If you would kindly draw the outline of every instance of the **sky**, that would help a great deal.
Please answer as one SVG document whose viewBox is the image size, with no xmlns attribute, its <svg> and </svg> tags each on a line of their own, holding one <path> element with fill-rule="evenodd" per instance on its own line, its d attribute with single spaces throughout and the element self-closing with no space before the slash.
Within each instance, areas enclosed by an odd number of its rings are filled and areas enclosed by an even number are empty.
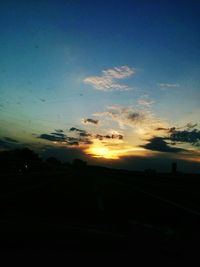
<svg viewBox="0 0 200 267">
<path fill-rule="evenodd" d="M 63 161 L 71 161 L 75 158 L 81 158 L 92 164 L 96 164 L 110 167 L 142 170 L 152 168 L 162 171 L 168 171 L 172 162 L 177 161 L 182 171 L 193 172 L 200 172 L 200 30 L 200 1 L 163 1 L 127 0 L 121 1 L 37 0 L 1 0 L 0 5 L 0 137 L 0 151 L 26 146 L 33 149 L 43 157 L 55 156 Z"/>
</svg>

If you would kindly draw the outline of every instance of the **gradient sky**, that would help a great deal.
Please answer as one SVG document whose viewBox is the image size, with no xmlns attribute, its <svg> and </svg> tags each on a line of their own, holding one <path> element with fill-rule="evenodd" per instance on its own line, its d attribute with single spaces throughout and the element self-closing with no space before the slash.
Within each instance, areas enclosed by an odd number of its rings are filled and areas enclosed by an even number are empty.
<svg viewBox="0 0 200 267">
<path fill-rule="evenodd" d="M 123 168 L 136 169 L 154 168 L 167 171 L 172 161 L 179 161 L 182 170 L 199 172 L 200 168 L 200 33 L 200 1 L 92 1 L 42 0 L 38 1 L 2 0 L 0 4 L 0 112 L 0 150 L 23 146 L 29 146 L 45 157 L 54 156 L 70 161 L 77 157 L 83 158 L 91 163 Z"/>
</svg>

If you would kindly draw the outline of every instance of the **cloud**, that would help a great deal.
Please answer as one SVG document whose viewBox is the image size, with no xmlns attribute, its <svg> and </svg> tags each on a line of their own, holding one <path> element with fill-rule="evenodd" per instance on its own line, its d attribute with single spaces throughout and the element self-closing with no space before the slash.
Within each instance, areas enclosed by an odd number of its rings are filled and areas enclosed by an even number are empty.
<svg viewBox="0 0 200 267">
<path fill-rule="evenodd" d="M 117 83 L 116 80 L 120 80 L 128 77 L 136 73 L 135 72 L 135 71 L 127 66 L 123 66 L 119 67 L 116 67 L 112 69 L 103 70 L 101 76 L 91 76 L 84 79 L 83 82 L 90 85 L 95 89 L 104 91 L 117 90 L 127 90 L 128 88 L 128 86 L 123 84 Z"/>
<path fill-rule="evenodd" d="M 86 84 L 90 84 L 94 88 L 98 90 L 107 91 L 115 89 L 116 90 L 127 90 L 128 88 L 128 86 L 113 82 L 113 78 L 104 76 L 90 76 L 92 77 L 85 78 L 84 81 Z"/>
<path fill-rule="evenodd" d="M 123 66 L 119 67 L 116 67 L 112 69 L 103 70 L 103 72 L 102 70 L 104 76 L 111 77 L 114 79 L 122 79 L 130 76 L 134 74 L 136 72 L 131 68 L 130 68 L 127 66 Z"/>
<path fill-rule="evenodd" d="M 12 138 L 8 137 L 4 137 L 4 140 L 9 141 L 7 142 L 18 143 L 18 141 Z"/>
<path fill-rule="evenodd" d="M 85 139 L 84 142 L 84 144 L 89 145 L 93 144 L 93 141 L 88 139 Z"/>
<path fill-rule="evenodd" d="M 10 144 L 4 140 L 1 140 L 0 138 L 0 149 L 9 149 L 10 148 Z"/>
<path fill-rule="evenodd" d="M 159 127 L 154 130 L 159 131 L 163 131 L 167 133 L 170 133 L 174 131 L 175 129 L 176 131 L 176 127 L 167 128 L 163 127 Z"/>
<path fill-rule="evenodd" d="M 174 142 L 178 142 L 189 143 L 196 146 L 200 146 L 200 130 L 195 129 L 191 131 L 186 130 L 180 131 L 174 130 L 170 135 L 168 139 Z"/>
<path fill-rule="evenodd" d="M 84 137 L 90 137 L 92 135 L 89 133 L 85 132 L 81 132 L 80 131 L 79 136 Z"/>
<path fill-rule="evenodd" d="M 97 134 L 95 137 L 95 138 L 100 140 L 107 139 L 116 139 L 123 140 L 123 135 L 119 134 L 105 135 Z"/>
<path fill-rule="evenodd" d="M 97 125 L 99 122 L 99 120 L 88 118 L 86 119 L 84 119 L 83 122 L 84 123 L 86 124 L 89 123 Z"/>
<path fill-rule="evenodd" d="M 81 129 L 75 128 L 77 127 L 73 127 L 68 130 L 71 132 L 76 132 L 85 133 L 86 131 Z"/>
<path fill-rule="evenodd" d="M 80 138 L 79 141 L 82 141 L 88 144 L 90 144 L 92 141 L 90 139 L 96 139 L 102 140 L 107 139 L 107 140 L 110 139 L 110 140 L 113 139 L 117 139 L 121 140 L 123 139 L 123 135 L 122 135 L 117 132 L 116 131 L 111 133 L 112 134 L 101 135 L 103 134 L 95 134 L 89 133 L 84 130 L 79 129 L 74 127 L 73 127 L 69 129 L 71 130 L 69 131 L 72 131 L 77 132 Z M 85 137 L 87 137 L 87 138 L 87 139 L 83 139 Z M 88 137 L 91 138 L 89 139 L 88 138 Z M 90 140 L 90 143 L 89 141 L 89 140 Z M 86 141 L 88 142 L 85 142 Z"/>
<path fill-rule="evenodd" d="M 153 128 L 163 127 L 163 124 L 159 118 L 155 117 L 153 113 L 148 109 L 140 109 L 132 107 L 133 106 L 125 107 L 117 105 L 112 105 L 114 106 L 107 107 L 107 111 L 93 114 L 93 115 L 101 117 L 105 117 L 107 119 L 111 119 L 114 121 L 118 122 L 119 125 L 122 129 L 124 126 L 128 126 L 136 129 L 153 130 L 155 130 Z"/>
<path fill-rule="evenodd" d="M 180 84 L 176 83 L 159 83 L 158 86 L 160 86 L 162 88 L 175 88 L 180 87 Z"/>
<path fill-rule="evenodd" d="M 12 138 L 8 137 L 2 137 L 4 138 L 0 139 L 0 151 L 2 148 L 2 150 L 15 148 L 21 145 L 18 141 Z"/>
<path fill-rule="evenodd" d="M 184 149 L 175 147 L 170 147 L 166 142 L 163 137 L 154 137 L 150 139 L 149 138 L 149 143 L 148 143 L 144 145 L 139 146 L 149 150 L 161 152 L 172 152 L 176 153 L 184 151 Z"/>
<path fill-rule="evenodd" d="M 58 133 L 44 134 L 46 133 L 39 135 L 37 138 L 43 139 L 49 141 L 58 143 L 62 145 L 78 145 L 79 143 L 79 139 L 72 137 L 70 137 L 60 133 Z"/>
<path fill-rule="evenodd" d="M 145 115 L 140 112 L 130 112 L 127 116 L 128 119 L 133 122 L 137 123 L 143 121 L 145 119 Z"/>
<path fill-rule="evenodd" d="M 148 98 L 142 98 L 138 100 L 138 104 L 141 105 L 145 106 L 146 107 L 150 107 L 154 102 L 154 101 Z"/>
<path fill-rule="evenodd" d="M 38 136 L 38 138 L 50 141 L 56 142 L 57 140 L 57 142 L 64 141 L 65 141 L 65 137 L 63 136 L 59 136 L 52 134 L 42 134 Z"/>
<path fill-rule="evenodd" d="M 172 128 L 159 127 L 154 130 L 158 131 L 162 131 L 164 134 L 164 139 L 173 142 L 172 144 L 176 145 L 176 142 L 182 143 L 186 143 L 199 147 L 200 145 L 200 130 L 198 129 L 193 129 L 199 124 L 195 123 L 187 123 L 185 126 L 181 127 L 170 127 Z"/>
<path fill-rule="evenodd" d="M 36 137 L 38 138 L 52 142 L 63 146 L 70 146 L 82 144 L 92 144 L 93 142 L 87 137 L 91 137 L 91 134 L 90 134 L 83 130 L 77 129 L 79 128 L 72 127 L 70 130 L 70 131 L 78 133 L 78 137 L 70 136 L 66 135 L 62 133 L 54 133 L 54 132 L 50 134 L 43 133 Z"/>
<path fill-rule="evenodd" d="M 82 149 L 86 149 L 88 145 L 92 144 L 98 140 L 103 143 L 103 142 L 108 143 L 121 143 L 123 139 L 123 135 L 120 133 L 114 130 L 110 131 L 106 134 L 90 133 L 84 130 L 74 127 L 69 128 L 69 132 L 71 132 L 71 136 L 69 136 L 59 132 L 53 132 L 49 134 L 45 133 L 38 135 L 37 138 L 38 138 L 49 141 L 55 144 L 62 146 L 66 146 L 79 145 L 83 145 Z"/>
<path fill-rule="evenodd" d="M 194 124 L 190 122 L 186 124 L 186 126 L 188 129 L 192 129 L 196 127 L 198 124 L 196 123 Z"/>
</svg>

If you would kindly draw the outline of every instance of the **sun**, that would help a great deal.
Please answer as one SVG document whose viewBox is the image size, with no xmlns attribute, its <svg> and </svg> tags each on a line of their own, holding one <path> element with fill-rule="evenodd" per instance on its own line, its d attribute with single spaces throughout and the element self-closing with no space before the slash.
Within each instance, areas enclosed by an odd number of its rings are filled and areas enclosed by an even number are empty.
<svg viewBox="0 0 200 267">
<path fill-rule="evenodd" d="M 145 149 L 141 147 L 135 146 L 126 145 L 118 142 L 119 143 L 110 143 L 108 142 L 103 144 L 99 141 L 98 140 L 94 140 L 93 144 L 92 144 L 84 149 L 84 152 L 92 157 L 97 158 L 101 158 L 114 160 L 118 160 L 125 156 L 143 156 L 147 153 Z"/>
<path fill-rule="evenodd" d="M 96 146 L 91 146 L 87 151 L 87 153 L 91 155 L 96 158 L 115 159 L 119 159 L 118 155 L 115 153 L 116 152 L 109 149 L 109 148 L 98 145 L 94 145 Z"/>
</svg>

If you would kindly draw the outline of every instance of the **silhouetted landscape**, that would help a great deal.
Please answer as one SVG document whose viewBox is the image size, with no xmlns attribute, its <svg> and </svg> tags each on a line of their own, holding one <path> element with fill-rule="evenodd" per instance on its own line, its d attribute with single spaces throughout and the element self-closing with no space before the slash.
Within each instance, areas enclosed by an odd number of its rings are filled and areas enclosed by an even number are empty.
<svg viewBox="0 0 200 267">
<path fill-rule="evenodd" d="M 63 253 L 109 253 L 120 253 L 134 257 L 138 257 L 144 254 L 150 257 L 162 258 L 169 262 L 174 260 L 181 261 L 196 254 L 195 243 L 199 239 L 200 233 L 199 225 L 200 211 L 200 175 L 179 173 L 176 164 L 172 163 L 172 169 L 167 173 L 158 173 L 154 170 L 149 169 L 141 172 L 111 169 L 98 166 L 89 166 L 82 159 L 76 159 L 71 163 L 62 163 L 54 157 L 43 160 L 32 150 L 26 148 L 0 152 L 1 172 L 0 188 L 1 206 L 0 220 L 1 224 L 1 236 L 0 240 L 1 252 L 18 253 Z"/>
</svg>

